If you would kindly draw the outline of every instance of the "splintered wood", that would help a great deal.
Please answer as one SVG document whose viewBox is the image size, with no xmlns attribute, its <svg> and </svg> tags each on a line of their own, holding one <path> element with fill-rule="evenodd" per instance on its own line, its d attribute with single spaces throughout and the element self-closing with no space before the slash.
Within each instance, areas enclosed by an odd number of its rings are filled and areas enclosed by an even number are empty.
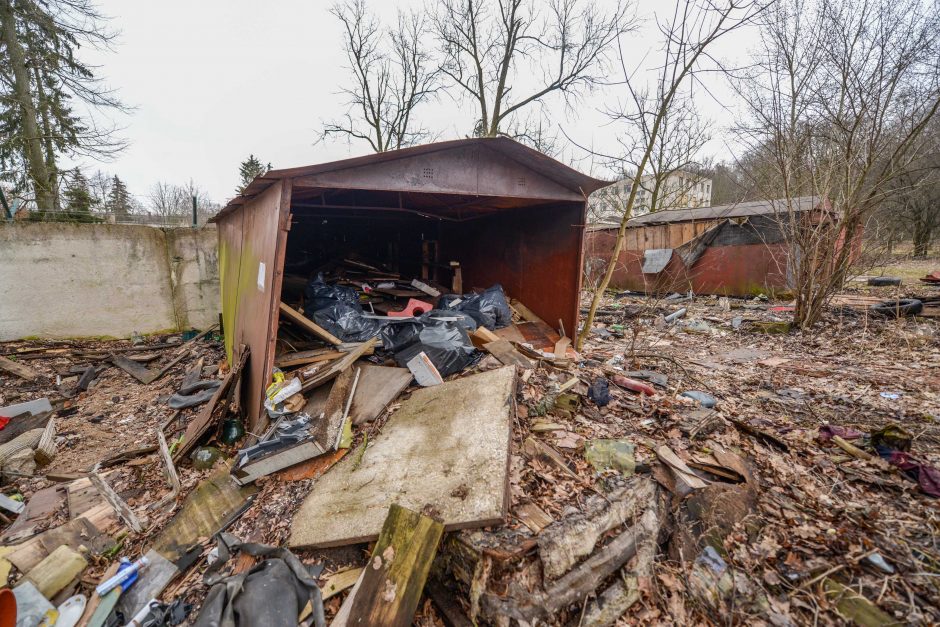
<svg viewBox="0 0 940 627">
<path fill-rule="evenodd" d="M 294 517 L 289 542 L 291 547 L 334 546 L 375 539 L 381 530 L 387 508 L 394 503 L 419 511 L 428 509 L 441 518 L 448 529 L 487 525 L 502 521 L 507 511 L 507 461 L 513 405 L 515 368 L 504 367 L 416 391 L 389 419 L 381 433 L 361 455 L 348 455 L 318 480 Z"/>
</svg>

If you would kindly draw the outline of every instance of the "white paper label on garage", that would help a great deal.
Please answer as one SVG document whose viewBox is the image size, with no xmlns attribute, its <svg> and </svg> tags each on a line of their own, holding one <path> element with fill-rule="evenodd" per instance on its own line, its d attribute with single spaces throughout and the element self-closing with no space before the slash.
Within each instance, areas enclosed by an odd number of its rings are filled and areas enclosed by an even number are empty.
<svg viewBox="0 0 940 627">
<path fill-rule="evenodd" d="M 263 292 L 265 289 L 265 262 L 259 262 L 257 281 L 257 286 L 259 290 Z"/>
</svg>

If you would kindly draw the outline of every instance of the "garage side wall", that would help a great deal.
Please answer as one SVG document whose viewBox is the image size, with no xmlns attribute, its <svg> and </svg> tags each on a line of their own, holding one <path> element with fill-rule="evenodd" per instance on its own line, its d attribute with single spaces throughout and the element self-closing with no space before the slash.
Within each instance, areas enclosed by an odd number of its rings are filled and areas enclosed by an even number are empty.
<svg viewBox="0 0 940 627">
<path fill-rule="evenodd" d="M 583 233 L 584 203 L 566 203 L 550 207 L 537 207 L 504 211 L 492 216 L 464 223 L 446 223 L 442 226 L 443 252 L 461 261 L 465 291 L 475 287 L 484 288 L 499 282 L 511 297 L 518 299 L 553 327 L 557 327 L 559 319 L 563 320 L 566 332 L 571 335 L 577 327 Z"/>
<path fill-rule="evenodd" d="M 251 427 L 256 426 L 260 416 L 264 390 L 269 379 L 273 358 L 273 327 L 278 323 L 274 312 L 280 295 L 285 231 L 289 198 L 289 181 L 279 181 L 219 221 L 220 244 L 219 257 L 222 291 L 222 303 L 227 355 L 232 359 L 238 346 L 243 344 L 251 349 L 244 387 L 244 402 Z M 286 204 L 283 195 L 288 197 Z"/>
</svg>

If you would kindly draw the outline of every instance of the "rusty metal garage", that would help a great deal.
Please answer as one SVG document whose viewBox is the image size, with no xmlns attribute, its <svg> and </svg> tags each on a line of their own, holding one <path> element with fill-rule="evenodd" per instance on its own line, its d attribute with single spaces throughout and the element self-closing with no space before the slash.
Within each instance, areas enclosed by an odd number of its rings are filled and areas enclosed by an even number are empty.
<svg viewBox="0 0 940 627">
<path fill-rule="evenodd" d="M 497 282 L 546 321 L 560 321 L 568 331 L 577 329 L 587 196 L 608 183 L 588 176 L 508 138 L 474 138 L 431 144 L 306 167 L 274 170 L 256 179 L 212 220 L 218 224 L 220 274 L 226 347 L 230 363 L 236 346 L 245 345 L 251 350 L 242 398 L 252 427 L 256 427 L 262 414 L 263 391 L 272 371 L 279 316 L 278 309 L 286 272 L 312 267 L 338 249 L 360 251 L 409 273 L 430 266 L 435 273 L 447 273 L 450 260 L 459 262 L 465 288 L 485 287 Z"/>
</svg>

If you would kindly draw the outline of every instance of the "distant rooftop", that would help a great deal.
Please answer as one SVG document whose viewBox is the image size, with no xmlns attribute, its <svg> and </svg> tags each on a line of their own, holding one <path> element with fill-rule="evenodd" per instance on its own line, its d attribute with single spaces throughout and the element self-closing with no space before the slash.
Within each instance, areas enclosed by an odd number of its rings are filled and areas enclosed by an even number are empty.
<svg viewBox="0 0 940 627">
<path fill-rule="evenodd" d="M 628 224 L 630 227 L 647 225 L 744 217 L 773 214 L 786 212 L 788 208 L 786 198 L 767 201 L 753 201 L 719 206 L 665 210 L 651 213 L 631 219 Z M 818 198 L 814 196 L 795 197 L 791 201 L 795 210 L 800 211 L 811 211 L 818 203 Z"/>
</svg>

